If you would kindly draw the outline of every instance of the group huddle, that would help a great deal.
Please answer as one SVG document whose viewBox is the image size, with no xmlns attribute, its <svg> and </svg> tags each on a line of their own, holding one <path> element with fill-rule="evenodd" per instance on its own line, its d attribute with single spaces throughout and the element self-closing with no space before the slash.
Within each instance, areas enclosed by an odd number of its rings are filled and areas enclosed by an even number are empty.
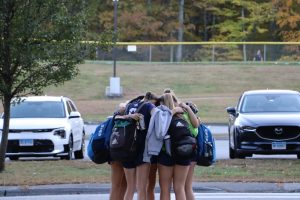
<svg viewBox="0 0 300 200">
<path fill-rule="evenodd" d="M 136 191 L 138 200 L 153 200 L 156 180 L 156 173 L 158 172 L 160 191 L 160 199 L 165 200 L 169 200 L 172 186 L 177 200 L 194 200 L 192 186 L 194 169 L 196 164 L 205 166 L 210 165 L 214 160 L 213 141 L 207 139 L 212 135 L 207 135 L 208 129 L 204 126 L 202 127 L 200 119 L 197 115 L 198 109 L 192 102 L 180 102 L 172 90 L 166 89 L 160 97 L 148 91 L 145 96 L 141 96 L 125 103 L 121 103 L 118 109 L 111 118 L 107 120 L 106 126 L 99 126 L 95 132 L 101 132 L 109 130 L 105 142 L 108 149 L 108 154 L 101 153 L 100 158 L 108 157 L 103 161 L 107 160 L 111 167 L 111 187 L 110 200 L 132 200 Z"/>
</svg>

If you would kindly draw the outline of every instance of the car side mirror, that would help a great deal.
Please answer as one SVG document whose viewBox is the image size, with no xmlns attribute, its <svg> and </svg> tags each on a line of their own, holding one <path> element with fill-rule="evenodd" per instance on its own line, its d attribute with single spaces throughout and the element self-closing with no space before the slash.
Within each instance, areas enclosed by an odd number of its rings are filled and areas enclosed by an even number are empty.
<svg viewBox="0 0 300 200">
<path fill-rule="evenodd" d="M 81 114 L 80 113 L 76 111 L 72 111 L 69 116 L 69 119 L 74 118 L 80 118 L 81 116 Z"/>
<path fill-rule="evenodd" d="M 228 114 L 230 114 L 234 116 L 236 116 L 237 113 L 235 107 L 230 107 L 226 108 Z"/>
</svg>

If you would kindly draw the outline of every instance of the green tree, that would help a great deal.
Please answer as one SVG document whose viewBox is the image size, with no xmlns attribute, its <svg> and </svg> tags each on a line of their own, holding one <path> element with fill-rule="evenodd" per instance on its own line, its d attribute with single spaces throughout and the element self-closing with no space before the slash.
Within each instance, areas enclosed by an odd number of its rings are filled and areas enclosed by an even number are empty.
<svg viewBox="0 0 300 200">
<path fill-rule="evenodd" d="M 0 97 L 1 95 L 4 111 L 4 119 L 1 142 L 0 155 L 0 173 L 5 169 L 5 156 L 7 144 L 10 113 L 10 103 L 16 97 L 31 94 L 41 94 L 44 87 L 51 85 L 57 85 L 71 79 L 77 75 L 78 71 L 76 65 L 82 61 L 84 55 L 79 41 L 84 37 L 85 27 L 85 13 L 87 6 L 86 1 L 80 0 L 75 0 L 71 1 L 65 0 L 49 0 L 45 1 L 35 0 L 28 1 L 20 0 L 2 0 L 0 6 Z"/>
</svg>

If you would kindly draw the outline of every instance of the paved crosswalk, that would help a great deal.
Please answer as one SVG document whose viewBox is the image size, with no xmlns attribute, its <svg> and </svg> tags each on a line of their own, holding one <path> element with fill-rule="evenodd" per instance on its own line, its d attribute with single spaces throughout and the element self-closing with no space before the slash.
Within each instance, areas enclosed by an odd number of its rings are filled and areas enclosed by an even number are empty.
<svg viewBox="0 0 300 200">
<path fill-rule="evenodd" d="M 272 200 L 276 199 L 285 200 L 289 200 L 300 199 L 300 193 L 195 193 L 196 200 L 221 200 L 225 199 L 238 200 L 258 200 L 262 199 L 267 200 Z M 92 200 L 108 200 L 110 195 L 106 194 L 79 194 L 77 195 L 56 195 L 34 196 L 28 196 L 20 197 L 22 196 L 12 197 L 0 197 L 1 200 L 57 200 L 87 200 L 85 199 Z M 159 194 L 155 194 L 155 199 L 159 200 Z M 172 200 L 175 200 L 175 196 L 176 195 L 172 194 Z M 138 200 L 137 199 L 135 194 L 134 200 Z"/>
</svg>

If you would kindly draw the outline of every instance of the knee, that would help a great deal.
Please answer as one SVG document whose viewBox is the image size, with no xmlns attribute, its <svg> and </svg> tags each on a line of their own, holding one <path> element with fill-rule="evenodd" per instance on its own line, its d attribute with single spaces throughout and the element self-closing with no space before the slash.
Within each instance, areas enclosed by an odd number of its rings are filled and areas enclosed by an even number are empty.
<svg viewBox="0 0 300 200">
<path fill-rule="evenodd" d="M 184 185 L 180 184 L 174 184 L 173 187 L 175 193 L 185 192 L 185 188 Z"/>
</svg>

